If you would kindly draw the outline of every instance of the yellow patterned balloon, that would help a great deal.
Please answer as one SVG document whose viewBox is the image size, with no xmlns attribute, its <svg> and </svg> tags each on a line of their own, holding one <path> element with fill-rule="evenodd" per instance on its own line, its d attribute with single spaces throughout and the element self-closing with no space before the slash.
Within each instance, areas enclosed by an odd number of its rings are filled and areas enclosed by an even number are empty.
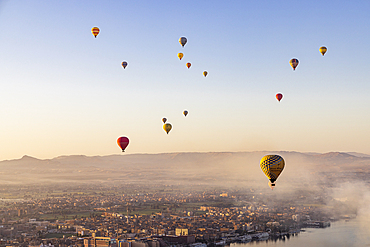
<svg viewBox="0 0 370 247">
<path fill-rule="evenodd" d="M 281 156 L 277 155 L 266 155 L 261 159 L 260 164 L 261 169 L 270 181 L 273 184 L 277 179 L 283 170 L 285 165 L 284 159 Z"/>
<path fill-rule="evenodd" d="M 325 52 L 326 54 L 327 48 L 324 46 L 323 46 L 319 48 L 320 53 L 324 56 Z"/>
<path fill-rule="evenodd" d="M 167 123 L 163 125 L 163 128 L 166 132 L 168 134 L 172 128 L 172 125 L 169 123 Z"/>
</svg>

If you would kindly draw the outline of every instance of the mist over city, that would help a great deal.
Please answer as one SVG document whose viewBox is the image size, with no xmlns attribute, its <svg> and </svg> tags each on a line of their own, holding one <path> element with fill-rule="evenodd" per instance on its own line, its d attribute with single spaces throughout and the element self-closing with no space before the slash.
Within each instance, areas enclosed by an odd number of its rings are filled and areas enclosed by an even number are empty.
<svg viewBox="0 0 370 247">
<path fill-rule="evenodd" d="M 0 0 L 0 247 L 254 247 L 359 247 L 370 246 L 370 141 L 369 25 L 370 1 L 272 1 L 220 1 L 175 1 L 171 0 L 113 1 L 83 0 L 46 1 Z"/>
</svg>

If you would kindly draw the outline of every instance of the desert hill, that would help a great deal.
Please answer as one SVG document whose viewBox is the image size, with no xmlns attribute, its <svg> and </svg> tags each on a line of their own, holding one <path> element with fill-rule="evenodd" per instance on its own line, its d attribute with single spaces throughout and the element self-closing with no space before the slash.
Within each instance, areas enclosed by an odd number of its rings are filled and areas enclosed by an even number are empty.
<svg viewBox="0 0 370 247">
<path fill-rule="evenodd" d="M 134 154 L 99 156 L 85 156 L 81 155 L 61 156 L 51 159 L 39 159 L 27 156 L 14 160 L 0 161 L 0 184 L 67 183 L 98 183 L 103 182 L 128 183 L 190 185 L 194 184 L 203 185 L 236 186 L 259 186 L 268 182 L 259 168 L 259 161 L 265 154 L 280 154 L 285 160 L 286 166 L 278 182 L 280 186 L 310 186 L 338 180 L 359 179 L 367 179 L 370 174 L 370 158 L 365 155 L 354 155 L 347 153 L 334 152 L 322 154 L 312 153 L 286 152 L 287 151 L 271 152 L 259 151 L 257 152 L 220 152 L 198 153 L 173 153 L 151 154 Z"/>
</svg>

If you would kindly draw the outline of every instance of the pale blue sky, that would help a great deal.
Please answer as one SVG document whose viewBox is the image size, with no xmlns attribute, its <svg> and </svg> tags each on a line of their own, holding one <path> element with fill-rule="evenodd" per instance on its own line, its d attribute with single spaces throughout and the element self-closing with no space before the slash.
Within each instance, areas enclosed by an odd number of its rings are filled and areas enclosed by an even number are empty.
<svg viewBox="0 0 370 247">
<path fill-rule="evenodd" d="M 120 153 L 116 140 L 121 135 L 131 138 L 127 153 L 281 150 L 308 152 L 353 151 L 370 154 L 370 91 L 369 48 L 370 2 L 364 1 L 126 1 L 12 1 L 0 1 L 0 160 L 18 158 L 26 154 L 39 158 L 49 158 L 68 154 L 102 155 Z M 173 130 L 167 136 L 161 127 L 163 116 L 173 125 Z M 298 58 L 300 63 L 294 72 L 289 64 L 290 58 Z M 183 49 L 177 40 L 182 36 L 188 37 L 188 42 Z M 90 32 L 95 25 L 101 30 L 96 40 Z M 317 49 L 324 45 L 329 48 L 324 58 Z M 279 104 L 274 96 L 279 91 L 285 96 Z M 120 64 L 124 60 L 129 63 L 124 71 Z M 181 62 L 177 57 L 178 51 L 185 54 Z M 185 108 L 190 112 L 186 118 L 181 114 Z M 203 78 L 203 70 L 208 70 L 208 76 Z M 192 63 L 190 70 L 184 65 L 188 62 Z"/>
</svg>

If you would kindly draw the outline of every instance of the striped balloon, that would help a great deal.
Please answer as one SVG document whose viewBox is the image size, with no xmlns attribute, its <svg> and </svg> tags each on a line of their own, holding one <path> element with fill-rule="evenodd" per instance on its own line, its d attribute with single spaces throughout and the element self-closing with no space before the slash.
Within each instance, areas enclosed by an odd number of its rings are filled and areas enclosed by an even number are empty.
<svg viewBox="0 0 370 247">
<path fill-rule="evenodd" d="M 98 27 L 93 27 L 91 30 L 91 31 L 95 38 L 96 38 L 100 31 Z"/>
</svg>

